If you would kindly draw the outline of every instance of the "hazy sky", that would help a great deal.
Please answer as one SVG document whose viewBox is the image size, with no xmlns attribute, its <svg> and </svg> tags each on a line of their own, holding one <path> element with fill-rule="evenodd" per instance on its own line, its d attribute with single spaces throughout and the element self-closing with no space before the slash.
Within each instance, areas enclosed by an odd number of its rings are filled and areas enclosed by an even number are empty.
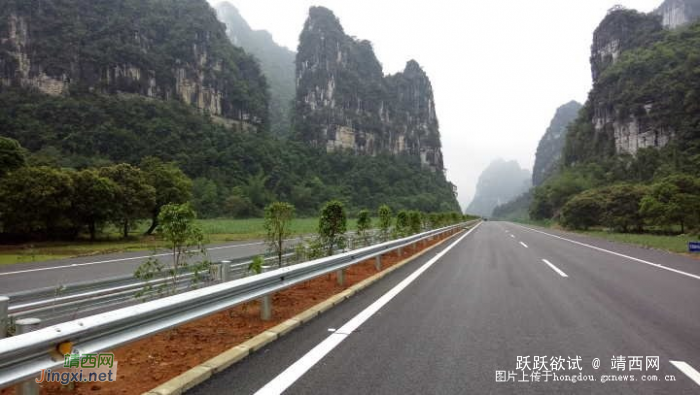
<svg viewBox="0 0 700 395">
<path fill-rule="evenodd" d="M 660 5 L 662 0 L 508 0 L 503 1 L 385 0 L 230 0 L 254 29 L 267 29 L 277 42 L 294 50 L 310 6 L 321 5 L 333 10 L 348 34 L 371 41 L 386 74 L 401 71 L 409 59 L 417 59 L 432 81 L 440 125 L 447 177 L 458 186 L 460 204 L 465 208 L 472 199 L 479 174 L 495 158 L 516 159 L 522 167 L 532 169 L 536 147 L 558 106 L 573 99 L 583 103 L 591 86 L 589 59 L 592 33 L 609 9 L 617 3 L 646 13 Z M 220 0 L 209 0 L 214 5 Z"/>
</svg>

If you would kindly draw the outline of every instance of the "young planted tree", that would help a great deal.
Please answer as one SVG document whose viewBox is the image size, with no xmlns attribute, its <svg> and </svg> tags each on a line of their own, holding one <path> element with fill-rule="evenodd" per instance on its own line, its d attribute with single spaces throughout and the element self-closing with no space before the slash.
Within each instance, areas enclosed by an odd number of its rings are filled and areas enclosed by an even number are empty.
<svg viewBox="0 0 700 395">
<path fill-rule="evenodd" d="M 369 231 L 371 228 L 371 218 L 369 210 L 364 209 L 359 212 L 357 222 L 357 236 L 365 245 L 369 244 Z"/>
<path fill-rule="evenodd" d="M 327 248 L 328 256 L 333 255 L 334 247 L 343 248 L 344 244 L 344 238 L 347 228 L 347 219 L 343 203 L 337 200 L 332 200 L 324 205 L 321 211 L 318 230 L 320 238 Z"/>
<path fill-rule="evenodd" d="M 266 231 L 266 240 L 269 247 L 278 257 L 278 266 L 282 267 L 282 258 L 284 251 L 284 242 L 290 235 L 291 222 L 294 216 L 294 206 L 288 203 L 282 202 L 273 202 L 265 208 L 264 227 Z"/>
<path fill-rule="evenodd" d="M 397 213 L 396 224 L 394 230 L 395 236 L 400 238 L 408 236 L 410 230 L 409 215 L 407 211 L 403 210 Z"/>
<path fill-rule="evenodd" d="M 418 211 L 410 211 L 409 214 L 409 225 L 410 233 L 413 234 L 417 234 L 421 232 L 421 226 L 422 222 L 421 217 L 421 213 Z"/>
<path fill-rule="evenodd" d="M 147 235 L 151 235 L 158 225 L 158 217 L 162 207 L 168 204 L 182 204 L 192 199 L 192 181 L 179 169 L 175 163 L 167 163 L 155 157 L 147 157 L 142 160 L 140 167 L 144 173 L 146 180 L 155 190 L 155 203 L 151 209 L 151 225 L 145 233 Z"/>
<path fill-rule="evenodd" d="M 169 267 L 153 257 L 139 267 L 134 274 L 137 279 L 148 281 L 164 271 L 169 279 L 168 294 L 176 293 L 180 274 L 186 272 L 192 272 L 194 276 L 191 285 L 196 285 L 200 278 L 200 274 L 208 268 L 210 264 L 206 259 L 195 263 L 191 263 L 192 258 L 198 255 L 206 256 L 206 251 L 204 245 L 204 232 L 195 224 L 196 214 L 189 203 L 179 205 L 171 204 L 163 206 L 158 219 L 159 223 L 158 230 L 170 250 L 172 259 Z M 136 296 L 143 297 L 143 292 Z M 145 287 L 144 292 L 151 290 Z"/>
<path fill-rule="evenodd" d="M 386 241 L 389 239 L 392 220 L 392 211 L 390 207 L 386 205 L 381 205 L 378 210 L 379 226 L 379 233 L 381 241 Z"/>
</svg>

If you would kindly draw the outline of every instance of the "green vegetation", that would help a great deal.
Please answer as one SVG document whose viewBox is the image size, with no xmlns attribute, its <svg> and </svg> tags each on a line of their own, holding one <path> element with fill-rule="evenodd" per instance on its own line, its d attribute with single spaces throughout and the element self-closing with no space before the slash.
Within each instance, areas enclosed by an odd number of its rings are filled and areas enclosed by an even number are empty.
<svg viewBox="0 0 700 395">
<path fill-rule="evenodd" d="M 146 299 L 154 293 L 159 295 L 164 294 L 169 295 L 177 292 L 179 276 L 187 271 L 195 274 L 187 287 L 195 287 L 201 279 L 201 273 L 208 270 L 210 263 L 206 260 L 191 262 L 195 256 L 205 256 L 204 242 L 205 238 L 203 232 L 195 223 L 196 214 L 189 203 L 183 204 L 168 204 L 162 207 L 158 219 L 158 230 L 171 254 L 172 258 L 170 264 L 165 264 L 153 255 L 144 263 L 139 266 L 134 273 L 134 277 L 147 283 L 135 296 L 139 299 Z M 169 280 L 169 284 L 163 283 L 155 289 L 149 281 L 164 273 Z"/>
<path fill-rule="evenodd" d="M 357 222 L 357 236 L 363 243 L 367 244 L 369 240 L 369 232 L 372 226 L 372 221 L 371 216 L 369 210 L 364 209 L 360 211 L 358 215 Z"/>
<path fill-rule="evenodd" d="M 581 233 L 591 236 L 597 237 L 617 242 L 633 244 L 649 248 L 653 248 L 678 253 L 688 253 L 688 242 L 694 241 L 698 241 L 698 236 L 682 235 L 669 235 L 649 234 L 627 233 L 612 232 L 601 230 L 588 230 Z"/>
<path fill-rule="evenodd" d="M 230 43 L 223 26 L 205 0 L 161 0 L 123 1 L 60 0 L 38 4 L 21 0 L 6 0 L 0 10 L 0 31 L 9 33 L 12 16 L 26 20 L 28 44 L 17 45 L 31 60 L 32 67 L 59 81 L 64 80 L 70 81 L 70 94 L 81 96 L 89 92 L 132 94 L 166 99 L 180 96 L 182 77 L 203 85 L 196 90 L 214 90 L 224 93 L 219 107 L 223 116 L 230 119 L 243 120 L 265 127 L 268 117 L 268 101 L 267 84 L 255 59 Z M 109 144 L 109 140 L 93 138 L 108 131 L 113 139 L 125 133 L 118 125 L 99 121 L 100 113 L 91 112 L 89 107 L 79 114 L 78 122 L 96 122 L 92 138 L 85 141 L 92 144 Z M 21 74 L 18 58 L 3 51 L 3 77 L 14 80 Z M 76 119 L 61 127 L 63 118 L 50 118 L 52 108 L 46 108 L 46 117 L 35 117 L 40 122 L 50 122 L 70 133 Z M 84 141 L 75 135 L 66 143 L 74 145 L 83 145 Z M 4 44 L 3 49 L 11 51 L 15 49 L 12 42 Z M 191 101 L 209 101 L 204 97 L 191 98 Z M 124 122 L 129 123 L 129 113 L 123 113 Z M 41 133 L 33 128 L 26 128 L 33 133 Z"/>
<path fill-rule="evenodd" d="M 347 219 L 343 203 L 337 200 L 333 200 L 325 204 L 321 211 L 319 220 L 318 231 L 319 238 L 323 244 L 327 246 L 328 250 L 328 255 L 333 255 L 334 248 L 341 249 L 345 247 L 345 234 L 347 230 Z"/>
<path fill-rule="evenodd" d="M 269 247 L 278 257 L 278 265 L 282 267 L 282 257 L 284 253 L 284 242 L 290 235 L 290 225 L 294 215 L 294 208 L 291 204 L 282 202 L 276 202 L 269 205 L 265 210 L 264 227 L 266 231 L 266 241 Z"/>
</svg>

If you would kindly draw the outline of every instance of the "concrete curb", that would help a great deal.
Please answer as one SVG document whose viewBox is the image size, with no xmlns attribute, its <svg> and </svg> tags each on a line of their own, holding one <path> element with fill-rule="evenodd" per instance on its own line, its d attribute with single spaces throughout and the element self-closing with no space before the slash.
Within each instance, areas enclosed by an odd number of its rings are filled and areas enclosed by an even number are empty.
<svg viewBox="0 0 700 395">
<path fill-rule="evenodd" d="M 179 395 L 210 378 L 214 374 L 219 373 L 258 350 L 290 332 L 296 328 L 307 322 L 383 278 L 387 275 L 455 237 L 463 232 L 458 232 L 443 240 L 354 285 L 341 292 L 295 316 L 226 351 L 191 369 L 147 392 L 142 395 Z"/>
</svg>

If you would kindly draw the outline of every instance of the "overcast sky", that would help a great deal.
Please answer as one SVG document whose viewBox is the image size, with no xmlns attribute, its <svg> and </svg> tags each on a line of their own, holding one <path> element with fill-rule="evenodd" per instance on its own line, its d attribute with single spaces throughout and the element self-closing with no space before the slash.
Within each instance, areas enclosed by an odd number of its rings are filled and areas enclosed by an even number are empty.
<svg viewBox="0 0 700 395">
<path fill-rule="evenodd" d="M 617 3 L 646 13 L 660 5 L 662 0 L 508 0 L 503 1 L 385 0 L 230 0 L 254 29 L 267 29 L 278 43 L 294 50 L 310 6 L 321 5 L 333 10 L 348 34 L 371 41 L 386 75 L 402 70 L 409 59 L 418 60 L 430 78 L 434 89 L 448 179 L 458 186 L 460 204 L 465 208 L 472 199 L 479 174 L 495 158 L 518 161 L 522 167 L 532 169 L 536 147 L 558 106 L 573 99 L 583 103 L 591 86 L 589 59 L 592 33 L 609 9 Z M 214 5 L 220 0 L 209 0 Z"/>
</svg>

